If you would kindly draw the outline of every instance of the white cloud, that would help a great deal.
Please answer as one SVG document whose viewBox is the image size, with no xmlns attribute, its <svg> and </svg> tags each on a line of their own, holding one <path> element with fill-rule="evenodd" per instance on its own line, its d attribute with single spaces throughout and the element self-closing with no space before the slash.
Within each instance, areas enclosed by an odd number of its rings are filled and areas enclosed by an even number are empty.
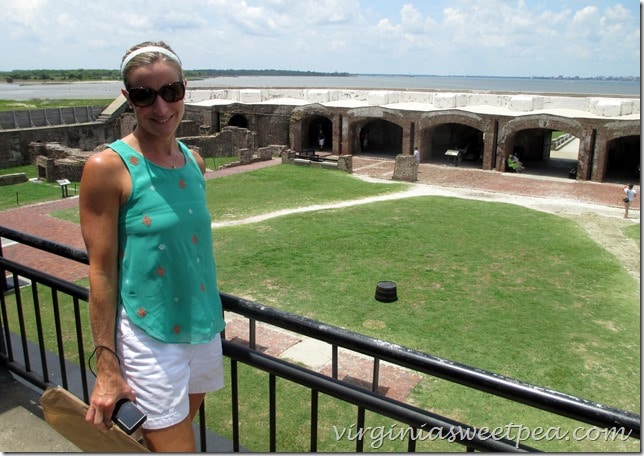
<svg viewBox="0 0 644 456">
<path fill-rule="evenodd" d="M 183 0 L 178 3 L 174 0 L 4 0 L 0 24 L 4 39 L 0 41 L 0 70 L 31 68 L 117 68 L 123 53 L 132 45 L 143 40 L 162 39 L 171 44 L 182 58 L 186 68 L 266 68 L 363 73 L 470 74 L 489 75 L 639 75 L 640 50 L 639 7 L 616 0 L 389 0 L 382 2 L 359 0 Z"/>
</svg>

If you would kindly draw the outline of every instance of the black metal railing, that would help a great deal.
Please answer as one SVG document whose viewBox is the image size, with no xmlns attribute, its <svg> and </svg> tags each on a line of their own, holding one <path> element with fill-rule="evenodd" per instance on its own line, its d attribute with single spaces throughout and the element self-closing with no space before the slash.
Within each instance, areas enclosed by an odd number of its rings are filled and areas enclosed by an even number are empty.
<svg viewBox="0 0 644 456">
<path fill-rule="evenodd" d="M 323 394 L 357 407 L 357 430 L 366 428 L 366 411 L 383 416 L 408 426 L 407 449 L 415 452 L 419 431 L 428 432 L 471 450 L 530 451 L 534 449 L 515 440 L 497 436 L 483 430 L 382 395 L 378 391 L 381 362 L 387 362 L 418 373 L 438 378 L 495 396 L 562 416 L 606 430 L 618 429 L 629 438 L 640 439 L 640 416 L 635 414 L 461 364 L 275 309 L 227 294 L 221 293 L 224 310 L 247 319 L 249 339 L 246 346 L 223 339 L 224 355 L 230 359 L 232 435 L 232 451 L 243 451 L 239 421 L 240 397 L 238 371 L 240 363 L 268 373 L 268 409 L 269 451 L 278 451 L 276 384 L 278 378 L 307 388 L 310 393 L 310 403 L 300 405 L 309 408 L 310 424 L 309 451 L 318 451 L 318 395 Z M 47 386 L 60 385 L 88 401 L 93 381 L 86 368 L 86 351 L 92 343 L 86 319 L 87 289 L 4 257 L 0 246 L 0 300 L 3 335 L 0 339 L 0 361 L 12 371 L 43 391 Z M 286 330 L 329 345 L 332 368 L 329 376 L 263 353 L 256 347 L 257 322 Z M 339 349 L 356 353 L 373 360 L 371 389 L 355 386 L 338 379 Z M 88 265 L 86 252 L 0 226 L 0 237 Z M 199 412 L 199 440 L 201 451 L 214 451 L 208 447 L 205 406 Z M 52 309 L 45 309 L 41 301 L 45 292 L 51 295 Z M 364 450 L 364 438 L 356 438 L 355 452 Z M 74 333 L 71 337 L 63 329 L 73 325 Z M 25 318 L 27 312 L 33 314 L 33 318 Z M 32 309 L 25 303 L 32 300 Z"/>
</svg>

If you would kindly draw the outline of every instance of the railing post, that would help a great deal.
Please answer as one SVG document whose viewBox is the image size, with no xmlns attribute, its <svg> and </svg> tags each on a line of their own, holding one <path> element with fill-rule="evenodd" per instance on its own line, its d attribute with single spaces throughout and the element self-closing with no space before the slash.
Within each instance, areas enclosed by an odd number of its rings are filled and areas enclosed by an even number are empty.
<svg viewBox="0 0 644 456">
<path fill-rule="evenodd" d="M 0 268 L 0 292 L 5 293 L 8 291 L 8 284 L 6 276 L 6 273 L 4 269 Z M 0 238 L 0 257 L 3 257 L 2 242 L 2 238 Z"/>
</svg>

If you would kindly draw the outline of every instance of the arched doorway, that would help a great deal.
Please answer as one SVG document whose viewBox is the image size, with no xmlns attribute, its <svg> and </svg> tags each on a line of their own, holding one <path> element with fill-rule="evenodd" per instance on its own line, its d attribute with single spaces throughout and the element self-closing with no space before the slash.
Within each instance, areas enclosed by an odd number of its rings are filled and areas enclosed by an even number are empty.
<svg viewBox="0 0 644 456">
<path fill-rule="evenodd" d="M 246 117 L 240 114 L 234 114 L 230 119 L 228 123 L 228 126 L 238 127 L 243 128 L 248 128 L 248 121 Z"/>
<path fill-rule="evenodd" d="M 539 128 L 530 128 L 516 132 L 512 144 L 512 149 L 507 153 L 514 153 L 523 164 L 525 168 L 524 173 L 566 178 L 576 178 L 579 156 L 580 140 L 572 134 L 564 131 Z"/>
<path fill-rule="evenodd" d="M 465 166 L 478 167 L 482 167 L 483 144 L 483 132 L 470 126 L 457 123 L 447 123 L 435 126 L 434 128 L 425 132 L 426 137 L 431 139 L 423 142 L 429 145 L 429 150 L 426 155 L 426 162 L 433 163 L 441 163 L 452 162 L 456 159 L 445 155 L 446 151 L 451 150 L 459 150 L 458 163 Z"/>
<path fill-rule="evenodd" d="M 499 137 L 501 152 L 497 157 L 497 169 L 501 171 L 509 171 L 507 161 L 511 154 L 515 153 L 526 168 L 521 172 L 527 174 L 542 175 L 552 177 L 588 179 L 589 156 L 582 154 L 584 147 L 588 150 L 592 149 L 590 145 L 592 132 L 583 128 L 582 124 L 576 120 L 557 116 L 545 115 L 535 115 L 516 118 L 507 123 L 503 128 Z"/>
<path fill-rule="evenodd" d="M 304 152 L 331 152 L 333 149 L 333 137 L 332 124 L 331 120 L 324 116 L 317 115 L 309 118 L 303 123 L 303 141 L 302 148 Z M 322 145 L 319 143 L 322 138 Z"/>
<path fill-rule="evenodd" d="M 358 130 L 359 150 L 361 154 L 380 156 L 392 158 L 402 153 L 402 144 L 403 130 L 400 126 L 382 119 L 377 119 L 366 123 Z"/>
<path fill-rule="evenodd" d="M 607 145 L 608 157 L 605 180 L 623 183 L 631 182 L 635 183 L 640 181 L 640 135 L 633 135 L 610 140 Z"/>
</svg>

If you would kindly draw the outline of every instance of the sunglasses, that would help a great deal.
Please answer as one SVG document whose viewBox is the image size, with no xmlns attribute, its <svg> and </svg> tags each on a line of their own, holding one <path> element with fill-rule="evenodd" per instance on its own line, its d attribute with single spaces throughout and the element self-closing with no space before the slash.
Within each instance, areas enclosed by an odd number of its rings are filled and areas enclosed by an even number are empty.
<svg viewBox="0 0 644 456">
<path fill-rule="evenodd" d="M 178 102 L 183 99 L 185 95 L 185 86 L 183 82 L 179 81 L 162 86 L 158 91 L 148 88 L 141 87 L 137 88 L 129 88 L 127 91 L 131 102 L 138 107 L 144 107 L 152 105 L 155 101 L 158 94 L 165 102 L 170 103 Z"/>
</svg>

